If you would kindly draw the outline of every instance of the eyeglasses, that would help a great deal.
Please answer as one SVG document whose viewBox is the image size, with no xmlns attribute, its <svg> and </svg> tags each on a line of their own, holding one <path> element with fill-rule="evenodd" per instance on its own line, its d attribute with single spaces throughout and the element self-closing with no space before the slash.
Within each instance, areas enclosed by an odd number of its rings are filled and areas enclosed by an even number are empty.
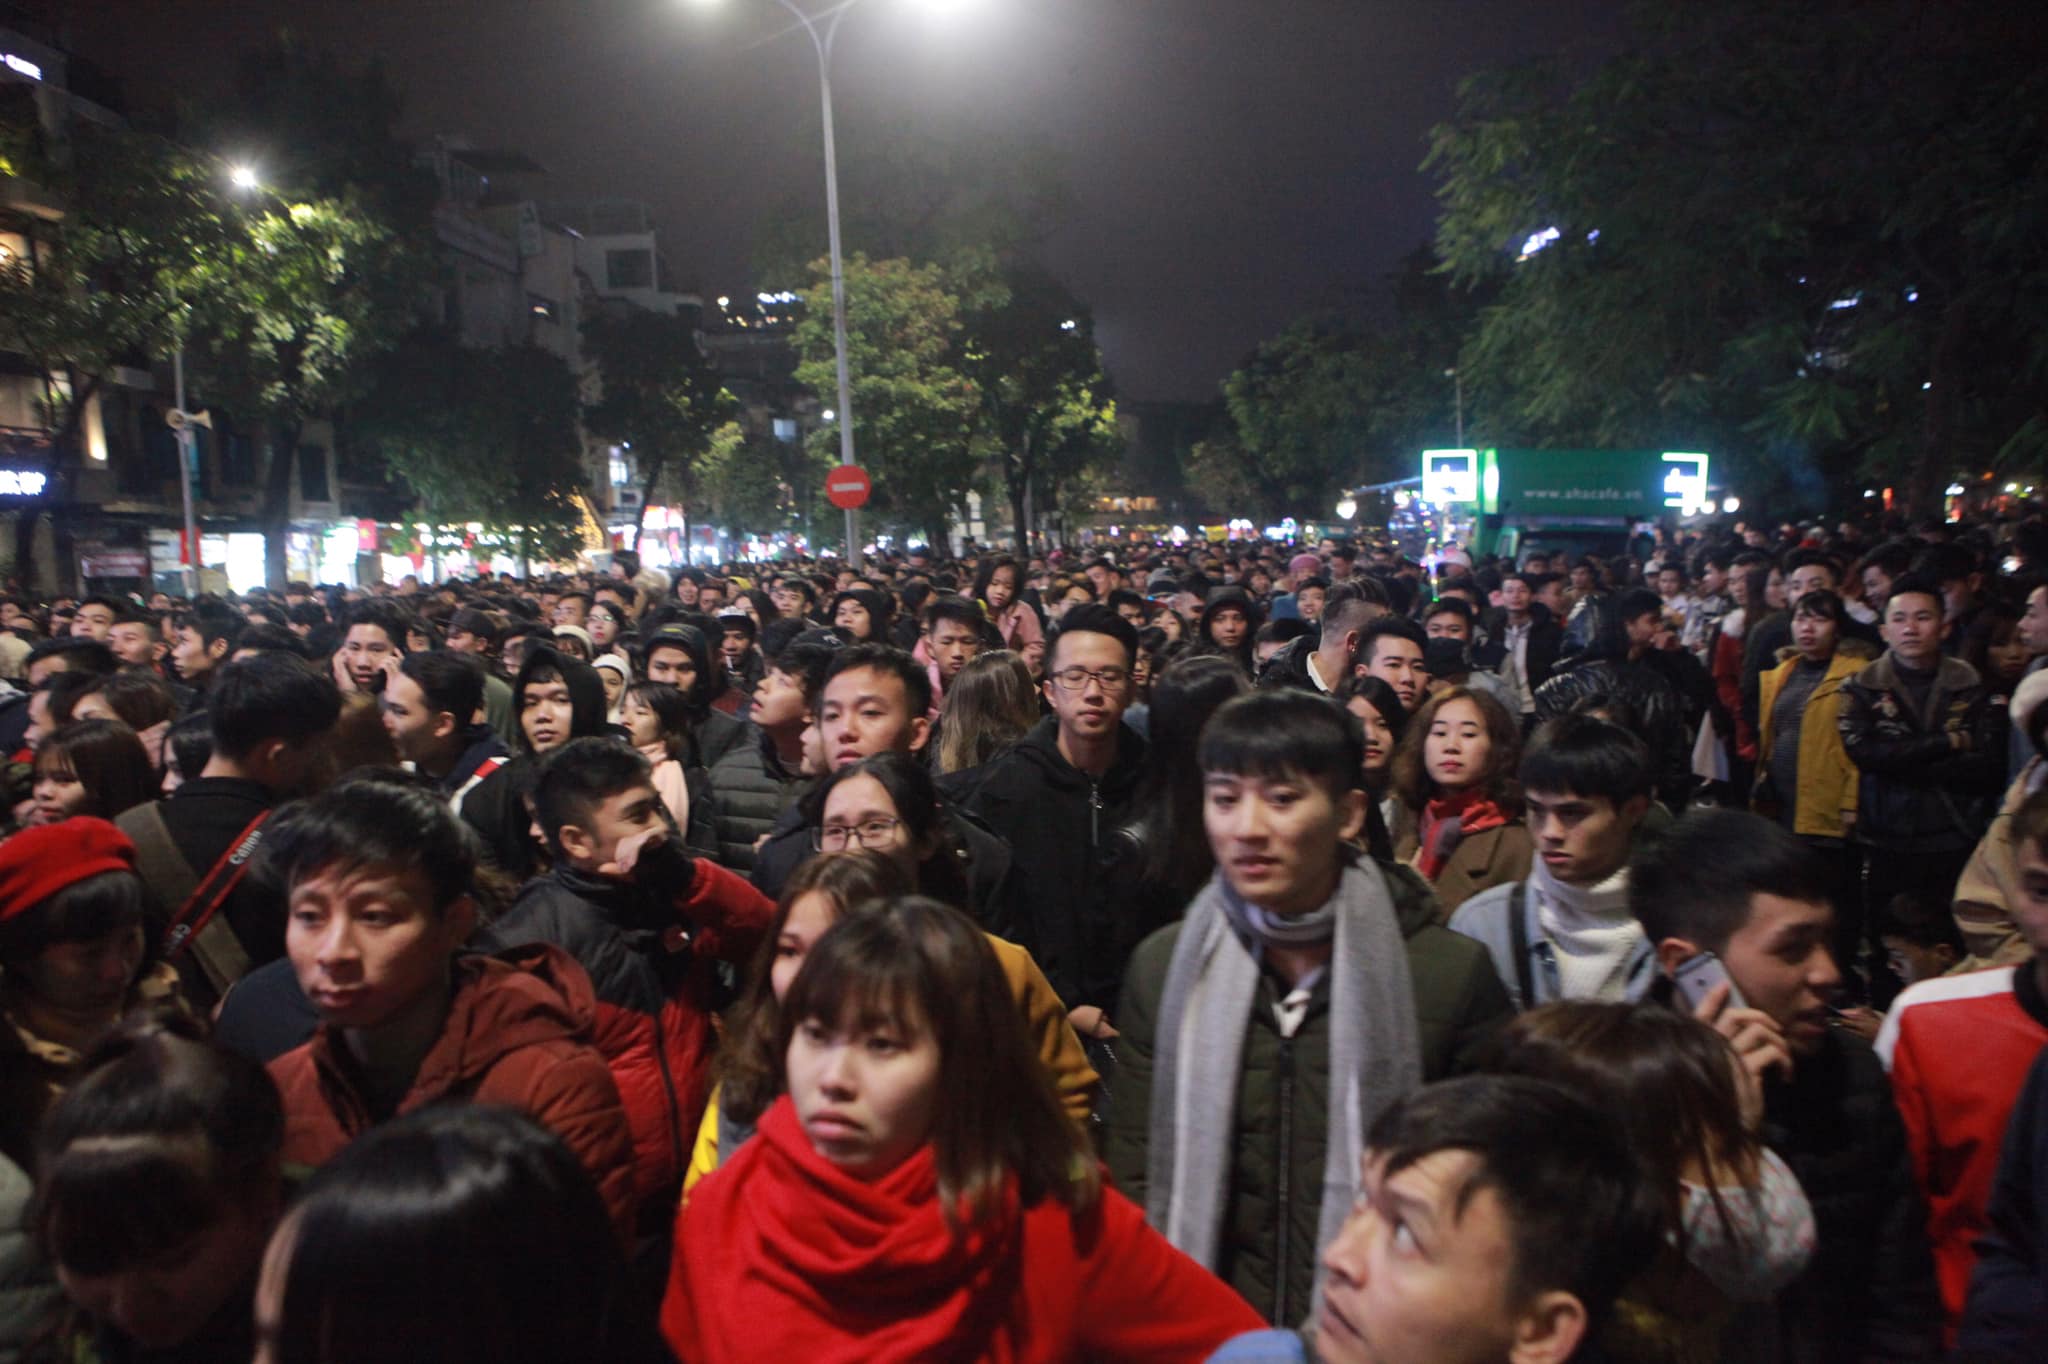
<svg viewBox="0 0 2048 1364">
<path fill-rule="evenodd" d="M 1132 675 L 1128 670 L 1115 667 L 1093 670 L 1073 665 L 1052 674 L 1053 680 L 1065 690 L 1076 691 L 1083 690 L 1091 679 L 1100 684 L 1105 691 L 1115 691 L 1121 689 Z"/>
<path fill-rule="evenodd" d="M 853 826 L 822 826 L 813 830 L 812 843 L 817 851 L 843 851 L 850 845 L 864 848 L 878 846 L 889 839 L 902 822 L 896 818 L 875 818 Z"/>
</svg>

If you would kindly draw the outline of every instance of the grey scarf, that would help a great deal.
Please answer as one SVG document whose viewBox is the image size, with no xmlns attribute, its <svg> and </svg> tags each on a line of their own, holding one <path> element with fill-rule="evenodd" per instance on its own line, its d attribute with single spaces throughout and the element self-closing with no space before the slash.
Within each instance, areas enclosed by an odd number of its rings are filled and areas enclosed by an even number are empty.
<svg viewBox="0 0 2048 1364">
<path fill-rule="evenodd" d="M 1213 1270 L 1231 1174 L 1240 1067 L 1247 1024 L 1257 996 L 1260 912 L 1236 899 L 1219 869 L 1188 909 L 1170 964 L 1158 1018 L 1148 1141 L 1148 1218 L 1176 1247 Z M 1420 1036 L 1404 940 L 1382 873 L 1370 863 L 1345 867 L 1331 901 L 1306 919 L 1328 926 L 1318 939 L 1335 941 L 1330 966 L 1330 1101 L 1317 1246 L 1333 1241 L 1356 1197 L 1365 1133 L 1385 1107 L 1422 1084 Z"/>
</svg>

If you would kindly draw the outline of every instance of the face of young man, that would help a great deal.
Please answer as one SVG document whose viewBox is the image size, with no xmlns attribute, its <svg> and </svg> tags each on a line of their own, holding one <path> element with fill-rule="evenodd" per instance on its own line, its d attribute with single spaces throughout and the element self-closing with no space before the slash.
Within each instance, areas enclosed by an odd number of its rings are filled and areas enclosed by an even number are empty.
<svg viewBox="0 0 2048 1364">
<path fill-rule="evenodd" d="M 422 872 L 374 865 L 343 870 L 319 869 L 293 883 L 288 898 L 287 951 L 302 989 L 326 1023 L 349 1029 L 372 1029 L 391 1021 L 445 985 L 450 961 L 473 925 L 473 906 L 466 896 L 437 915 L 433 907 L 431 887 Z"/>
<path fill-rule="evenodd" d="M 1683 589 L 1683 577 L 1678 571 L 1666 569 L 1659 572 L 1657 576 L 1657 589 L 1660 595 L 1668 600 L 1680 595 Z"/>
<path fill-rule="evenodd" d="M 389 666 L 402 655 L 402 649 L 379 624 L 358 623 L 349 628 L 341 649 L 342 659 L 350 679 L 358 690 L 367 692 L 381 689 Z"/>
<path fill-rule="evenodd" d="M 2018 893 L 2013 897 L 2012 910 L 2021 934 L 2039 962 L 2048 962 L 2048 857 L 2038 842 L 2020 840 L 2016 845 L 2016 858 L 2020 875 Z"/>
<path fill-rule="evenodd" d="M 1749 918 L 1732 934 L 1720 954 L 1732 980 L 1748 1005 L 1770 1015 L 1779 1025 L 1794 1054 L 1810 1054 L 1822 1044 L 1829 1026 L 1827 1009 L 1842 981 L 1828 945 L 1833 927 L 1833 909 L 1827 904 L 1794 900 L 1770 894 L 1753 895 Z"/>
<path fill-rule="evenodd" d="M 1938 658 L 1944 619 L 1943 606 L 1940 599 L 1925 593 L 1909 591 L 1892 597 L 1885 606 L 1884 639 L 1901 661 L 1916 669 L 1930 669 Z"/>
<path fill-rule="evenodd" d="M 180 677 L 189 682 L 204 676 L 225 654 L 225 641 L 216 641 L 218 652 L 209 647 L 198 629 L 187 625 L 177 628 L 176 642 L 171 652 L 171 660 Z"/>
<path fill-rule="evenodd" d="M 1456 611 L 1444 611 L 1429 617 L 1425 623 L 1425 632 L 1430 639 L 1447 638 L 1470 644 L 1470 623 Z"/>
<path fill-rule="evenodd" d="M 941 678 L 949 684 L 980 650 L 982 640 L 979 632 L 971 626 L 950 619 L 941 619 L 934 622 L 925 637 L 927 652 L 938 667 Z"/>
<path fill-rule="evenodd" d="M 1325 601 L 1325 590 L 1318 586 L 1311 586 L 1300 589 L 1296 595 L 1296 604 L 1300 617 L 1304 620 L 1315 622 L 1320 620 Z"/>
<path fill-rule="evenodd" d="M 750 717 L 761 729 L 772 731 L 787 731 L 802 725 L 807 715 L 803 685 L 800 679 L 771 666 L 753 691 L 753 707 Z"/>
<path fill-rule="evenodd" d="M 1233 606 L 1218 608 L 1211 616 L 1208 623 L 1208 633 L 1217 646 L 1227 649 L 1235 649 L 1243 644 L 1249 629 L 1247 618 L 1241 610 Z"/>
<path fill-rule="evenodd" d="M 447 749 L 466 721 L 432 707 L 418 683 L 401 672 L 390 678 L 379 701 L 382 722 L 401 758 L 417 763 L 430 762 Z"/>
<path fill-rule="evenodd" d="M 1241 897 L 1275 914 L 1300 915 L 1318 908 L 1332 892 L 1340 868 L 1339 845 L 1362 829 L 1366 811 L 1364 793 L 1353 790 L 1335 797 L 1323 783 L 1305 776 L 1268 777 L 1209 772 L 1204 787 L 1204 825 L 1213 856 L 1234 889 Z"/>
<path fill-rule="evenodd" d="M 582 819 L 562 827 L 560 838 L 564 852 L 571 864 L 584 871 L 593 872 L 614 861 L 620 844 L 629 838 L 663 829 L 665 825 L 658 796 L 651 784 L 633 786 L 602 801 Z"/>
<path fill-rule="evenodd" d="M 1533 600 L 1545 606 L 1554 619 L 1562 619 L 1568 614 L 1562 580 L 1553 579 L 1533 594 Z"/>
<path fill-rule="evenodd" d="M 552 609 L 551 622 L 555 627 L 568 626 L 583 626 L 587 615 L 588 603 L 581 597 L 570 596 L 559 599 Z"/>
<path fill-rule="evenodd" d="M 2048 654 L 2048 587 L 2037 587 L 2028 595 L 2025 611 L 2017 628 L 2018 636 L 2031 655 Z"/>
<path fill-rule="evenodd" d="M 522 730 L 535 754 L 545 753 L 566 743 L 572 736 L 574 707 L 570 689 L 562 679 L 529 680 L 521 692 L 520 722 Z"/>
<path fill-rule="evenodd" d="M 1586 797 L 1564 792 L 1529 791 L 1524 799 L 1527 826 L 1548 871 L 1566 885 L 1593 886 L 1615 874 L 1628 860 L 1633 832 L 1647 804 L 1640 797 L 1618 805 L 1608 797 Z"/>
<path fill-rule="evenodd" d="M 1531 599 L 1531 595 L 1526 581 L 1518 577 L 1512 577 L 1503 581 L 1499 590 L 1500 604 L 1512 618 L 1520 618 L 1527 614 Z"/>
<path fill-rule="evenodd" d="M 650 651 L 647 663 L 647 681 L 667 683 L 687 692 L 694 685 L 697 675 L 695 663 L 688 649 L 678 645 L 659 645 Z"/>
<path fill-rule="evenodd" d="M 828 680 L 820 699 L 817 724 L 823 739 L 827 761 L 835 769 L 875 754 L 889 751 L 910 752 L 922 747 L 930 731 L 927 717 L 911 714 L 903 679 L 894 673 L 871 667 L 858 667 L 841 673 Z"/>
<path fill-rule="evenodd" d="M 1501 1364 L 1512 1357 L 1533 1305 L 1516 1303 L 1511 1296 L 1516 1267 L 1512 1224 L 1498 1195 L 1488 1187 L 1465 1193 L 1480 1164 L 1471 1152 L 1449 1149 L 1428 1154 L 1389 1177 L 1372 1152 L 1367 1152 L 1359 1201 L 1321 1258 L 1328 1273 L 1316 1329 L 1316 1354 L 1323 1364 Z M 1553 1352 L 1533 1357 L 1561 1360 L 1569 1356 L 1583 1333 L 1583 1311 L 1554 1307 L 1564 1294 L 1545 1294 L 1543 1304 L 1565 1338 L 1553 1342 Z"/>
<path fill-rule="evenodd" d="M 1836 574 L 1827 564 L 1811 563 L 1793 569 L 1786 579 L 1787 602 L 1795 603 L 1811 591 L 1834 591 L 1836 584 Z"/>
<path fill-rule="evenodd" d="M 130 621 L 111 625 L 107 637 L 107 643 L 119 661 L 126 666 L 151 666 L 162 656 L 163 648 L 156 641 L 153 628 L 144 622 Z"/>
<path fill-rule="evenodd" d="M 1062 736 L 1072 741 L 1096 743 L 1115 735 L 1130 696 L 1130 657 L 1117 639 L 1090 629 L 1059 636 L 1048 664 L 1048 679 L 1041 688 L 1055 711 Z"/>
<path fill-rule="evenodd" d="M 1369 657 L 1364 660 L 1365 674 L 1387 682 L 1395 691 L 1405 709 L 1412 713 L 1420 702 L 1428 679 L 1423 649 L 1411 640 L 1397 636 L 1383 635 L 1373 641 Z"/>
</svg>

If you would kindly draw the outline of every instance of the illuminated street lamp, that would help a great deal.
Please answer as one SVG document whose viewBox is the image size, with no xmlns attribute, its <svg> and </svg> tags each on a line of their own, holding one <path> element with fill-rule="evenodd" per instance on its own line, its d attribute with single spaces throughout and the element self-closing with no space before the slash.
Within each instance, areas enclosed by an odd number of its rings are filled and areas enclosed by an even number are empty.
<svg viewBox="0 0 2048 1364">
<path fill-rule="evenodd" d="M 1358 505 L 1355 499 L 1351 495 L 1347 494 L 1337 502 L 1335 509 L 1337 516 L 1342 519 L 1348 521 L 1354 518 L 1358 510 Z"/>
</svg>

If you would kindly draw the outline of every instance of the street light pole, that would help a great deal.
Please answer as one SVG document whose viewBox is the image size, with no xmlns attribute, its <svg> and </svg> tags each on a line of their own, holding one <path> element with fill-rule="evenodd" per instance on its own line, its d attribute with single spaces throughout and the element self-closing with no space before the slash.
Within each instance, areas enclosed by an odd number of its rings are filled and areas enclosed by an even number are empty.
<svg viewBox="0 0 2048 1364">
<path fill-rule="evenodd" d="M 191 422 L 186 409 L 182 338 L 180 334 L 174 349 L 174 405 L 180 417 L 176 434 L 183 511 L 185 546 L 184 578 L 188 602 L 197 595 L 201 562 L 192 488 L 192 439 Z"/>
<path fill-rule="evenodd" d="M 1454 378 L 1455 406 L 1455 421 L 1456 443 L 1461 449 L 1464 445 L 1462 410 L 1463 403 L 1462 394 L 1462 374 L 1459 368 L 1453 367 L 1445 371 L 1446 375 Z"/>
<path fill-rule="evenodd" d="M 813 18 L 791 0 L 775 0 L 796 18 L 812 41 L 818 62 L 825 170 L 829 254 L 834 322 L 838 400 L 836 411 L 842 465 L 855 464 L 854 427 L 850 380 L 833 106 L 830 76 L 831 53 L 840 21 L 857 0 L 845 0 L 831 11 L 827 27 L 821 32 Z M 858 513 L 848 508 L 845 514 L 848 563 L 857 573 L 862 565 L 858 534 Z"/>
</svg>

